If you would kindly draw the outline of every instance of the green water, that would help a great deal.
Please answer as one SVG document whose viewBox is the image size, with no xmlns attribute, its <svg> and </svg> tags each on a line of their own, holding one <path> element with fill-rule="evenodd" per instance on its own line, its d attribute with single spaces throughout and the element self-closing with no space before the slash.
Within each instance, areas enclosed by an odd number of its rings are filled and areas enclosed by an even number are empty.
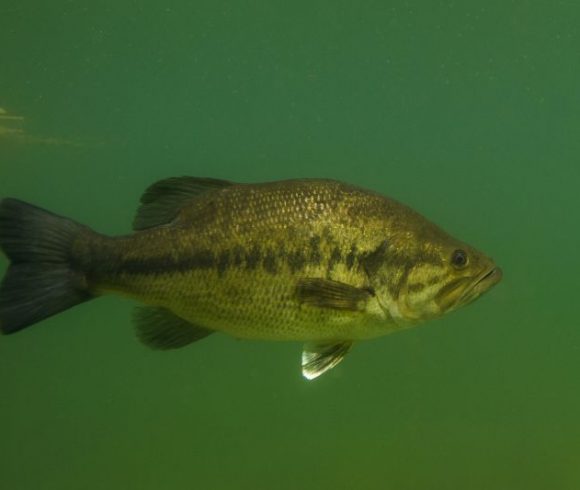
<svg viewBox="0 0 580 490">
<path fill-rule="evenodd" d="M 128 301 L 107 297 L 78 307 L 13 336 L 0 338 L 0 488 L 13 490 L 92 489 L 276 489 L 515 490 L 580 488 L 580 333 L 578 314 L 580 219 L 580 5 L 575 2 L 541 1 L 252 1 L 3 1 L 0 7 L 0 107 L 25 121 L 0 120 L 0 126 L 22 131 L 0 138 L 0 194 L 27 200 L 111 234 L 127 232 L 142 189 L 159 178 L 183 175 L 208 176 L 248 182 L 312 176 L 337 178 L 371 188 L 406 202 L 452 233 L 492 255 L 505 272 L 502 283 L 475 304 L 418 329 L 359 344 L 340 366 L 313 383 L 300 377 L 298 344 L 239 341 L 218 335 L 178 352 L 151 352 L 134 339 Z"/>
</svg>

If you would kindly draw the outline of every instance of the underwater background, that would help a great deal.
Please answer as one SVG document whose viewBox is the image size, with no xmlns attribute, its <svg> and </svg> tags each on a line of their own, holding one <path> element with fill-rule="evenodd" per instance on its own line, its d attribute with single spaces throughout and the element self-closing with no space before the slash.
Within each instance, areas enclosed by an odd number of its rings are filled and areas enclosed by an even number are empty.
<svg viewBox="0 0 580 490">
<path fill-rule="evenodd" d="M 357 344 L 345 362 L 322 378 L 309 383 L 301 377 L 299 343 L 239 341 L 219 334 L 175 352 L 152 352 L 137 341 L 130 321 L 132 302 L 111 296 L 75 308 L 15 335 L 0 338 L 0 488 L 14 490 L 91 489 L 274 489 L 519 490 L 580 488 L 580 253 L 580 3 L 567 1 L 252 1 L 3 1 L 0 7 L 0 197 L 18 197 L 111 234 L 127 234 L 142 190 L 159 178 L 188 175 L 252 182 L 298 177 L 332 177 L 370 188 L 405 202 L 454 235 L 492 256 L 504 271 L 504 280 L 477 303 L 419 328 Z M 0 256 L 0 274 L 8 262 Z"/>
</svg>

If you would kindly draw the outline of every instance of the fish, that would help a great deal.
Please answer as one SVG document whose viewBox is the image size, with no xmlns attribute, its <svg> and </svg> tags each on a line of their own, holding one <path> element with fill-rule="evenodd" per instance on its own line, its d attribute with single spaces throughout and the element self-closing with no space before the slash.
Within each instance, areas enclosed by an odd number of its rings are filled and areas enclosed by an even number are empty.
<svg viewBox="0 0 580 490">
<path fill-rule="evenodd" d="M 302 342 L 302 376 L 311 381 L 336 366 L 350 351 L 354 343 L 400 331 L 446 314 L 474 301 L 500 281 L 503 273 L 491 258 L 467 244 L 456 239 L 406 205 L 373 191 L 331 179 L 300 179 L 255 183 L 238 183 L 214 178 L 172 177 L 154 183 L 142 195 L 131 234 L 109 237 L 77 222 L 11 197 L 0 201 L 0 248 L 10 261 L 0 286 L 0 332 L 9 335 L 82 303 L 107 294 L 123 295 L 138 302 L 133 318 L 138 339 L 148 347 L 160 350 L 180 349 L 218 331 L 240 339 Z"/>
</svg>

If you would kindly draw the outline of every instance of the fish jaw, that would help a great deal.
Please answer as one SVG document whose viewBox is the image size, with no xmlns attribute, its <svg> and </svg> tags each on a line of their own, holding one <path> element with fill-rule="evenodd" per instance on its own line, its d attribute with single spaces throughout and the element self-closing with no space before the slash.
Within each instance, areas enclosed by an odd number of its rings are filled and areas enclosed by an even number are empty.
<svg viewBox="0 0 580 490">
<path fill-rule="evenodd" d="M 470 287 L 466 289 L 458 301 L 458 305 L 464 305 L 473 301 L 489 290 L 501 281 L 503 274 L 502 269 L 494 265 L 481 273 Z"/>
</svg>

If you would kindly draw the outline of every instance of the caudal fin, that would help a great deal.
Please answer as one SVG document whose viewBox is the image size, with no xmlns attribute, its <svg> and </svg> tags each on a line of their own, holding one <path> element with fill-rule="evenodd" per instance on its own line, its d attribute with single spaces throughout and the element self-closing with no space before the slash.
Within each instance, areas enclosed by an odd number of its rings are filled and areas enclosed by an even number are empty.
<svg viewBox="0 0 580 490">
<path fill-rule="evenodd" d="M 11 263 L 0 285 L 0 330 L 5 334 L 10 334 L 92 298 L 92 294 L 88 291 L 83 273 L 75 269 L 71 261 L 71 249 L 74 238 L 85 228 L 77 223 L 16 199 L 5 199 L 0 202 L 0 248 L 6 255 Z"/>
</svg>

